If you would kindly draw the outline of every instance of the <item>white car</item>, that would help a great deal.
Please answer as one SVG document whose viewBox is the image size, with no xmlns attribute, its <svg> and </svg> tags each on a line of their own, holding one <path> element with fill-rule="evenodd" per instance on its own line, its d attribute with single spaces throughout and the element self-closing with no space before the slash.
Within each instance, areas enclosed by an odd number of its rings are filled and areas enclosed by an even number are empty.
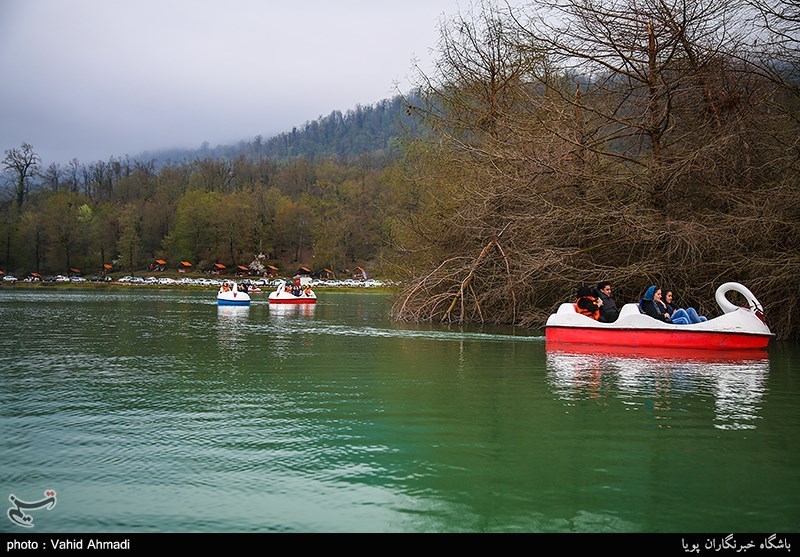
<svg viewBox="0 0 800 557">
<path fill-rule="evenodd" d="M 17 278 L 9 275 L 6 276 L 2 278 L 4 282 L 10 282 L 15 283 L 19 280 Z"/>
</svg>

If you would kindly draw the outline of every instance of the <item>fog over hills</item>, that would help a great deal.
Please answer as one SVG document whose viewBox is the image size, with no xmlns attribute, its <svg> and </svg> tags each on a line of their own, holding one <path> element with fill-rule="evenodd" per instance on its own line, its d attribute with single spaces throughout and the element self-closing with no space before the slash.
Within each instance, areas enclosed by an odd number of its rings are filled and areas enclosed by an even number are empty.
<svg viewBox="0 0 800 557">
<path fill-rule="evenodd" d="M 416 95 L 398 96 L 366 106 L 359 105 L 343 113 L 338 110 L 309 122 L 268 138 L 258 135 L 253 138 L 232 144 L 212 146 L 205 142 L 197 149 L 176 149 L 148 151 L 131 158 L 144 162 L 154 162 L 157 168 L 171 164 L 209 158 L 235 159 L 242 156 L 249 160 L 264 158 L 278 160 L 300 156 L 321 157 L 333 157 L 339 159 L 350 159 L 362 153 L 389 151 L 400 134 L 406 131 L 415 129 L 415 122 L 407 115 L 407 105 L 418 101 Z"/>
</svg>

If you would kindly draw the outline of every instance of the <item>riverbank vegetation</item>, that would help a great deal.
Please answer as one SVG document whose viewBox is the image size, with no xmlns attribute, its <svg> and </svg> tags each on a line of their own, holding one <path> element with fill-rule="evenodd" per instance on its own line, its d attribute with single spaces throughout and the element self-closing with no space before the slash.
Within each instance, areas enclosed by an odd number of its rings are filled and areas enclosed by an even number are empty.
<svg viewBox="0 0 800 557">
<path fill-rule="evenodd" d="M 443 25 L 436 72 L 419 76 L 423 103 L 412 108 L 431 132 L 411 140 L 400 173 L 404 212 L 394 220 L 395 264 L 408 285 L 393 309 L 397 319 L 494 322 L 540 325 L 559 303 L 574 298 L 577 284 L 611 280 L 621 301 L 636 301 L 650 283 L 671 288 L 682 302 L 714 314 L 713 293 L 720 283 L 733 280 L 746 284 L 765 305 L 769 324 L 782 338 L 798 338 L 800 305 L 795 278 L 800 270 L 800 90 L 798 86 L 800 14 L 796 3 L 779 1 L 730 2 L 718 0 L 567 0 L 563 3 L 540 0 L 521 8 L 500 8 L 488 3 Z"/>
</svg>

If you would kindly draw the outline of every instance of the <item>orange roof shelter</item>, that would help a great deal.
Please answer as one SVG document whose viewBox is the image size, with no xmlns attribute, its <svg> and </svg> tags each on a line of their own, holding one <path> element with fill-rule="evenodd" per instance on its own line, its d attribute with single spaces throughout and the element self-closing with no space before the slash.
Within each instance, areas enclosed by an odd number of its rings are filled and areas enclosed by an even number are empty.
<svg viewBox="0 0 800 557">
<path fill-rule="evenodd" d="M 218 269 L 225 269 L 226 267 L 226 266 L 220 263 L 214 263 L 214 266 Z"/>
<path fill-rule="evenodd" d="M 249 271 L 249 268 L 247 267 L 242 265 L 238 265 L 237 268 L 243 271 Z"/>
<path fill-rule="evenodd" d="M 164 260 L 160 259 L 156 259 L 155 262 L 160 265 L 165 265 L 167 262 Z"/>
<path fill-rule="evenodd" d="M 80 269 L 74 268 L 70 268 L 69 270 L 74 273 L 79 273 L 81 272 Z"/>
<path fill-rule="evenodd" d="M 103 264 L 103 268 L 107 270 L 111 270 L 112 269 L 112 265 L 110 264 Z"/>
<path fill-rule="evenodd" d="M 192 264 L 190 262 L 186 261 L 181 261 L 181 265 L 183 265 L 185 267 L 192 267 Z"/>
</svg>

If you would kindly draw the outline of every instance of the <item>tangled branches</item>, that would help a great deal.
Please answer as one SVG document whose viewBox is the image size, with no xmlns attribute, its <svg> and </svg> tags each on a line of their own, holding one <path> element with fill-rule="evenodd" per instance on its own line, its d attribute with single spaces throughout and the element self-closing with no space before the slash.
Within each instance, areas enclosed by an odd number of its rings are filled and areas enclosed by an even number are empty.
<svg viewBox="0 0 800 557">
<path fill-rule="evenodd" d="M 603 1 L 566 4 L 591 19 L 601 17 L 614 45 L 630 44 L 629 58 L 619 48 L 608 54 L 598 35 L 593 45 L 577 39 L 578 25 L 536 33 L 525 26 L 526 44 L 520 43 L 520 29 L 487 42 L 516 53 L 497 75 L 495 66 L 472 65 L 469 85 L 449 77 L 467 75 L 443 63 L 440 85 L 428 79 L 428 110 L 418 110 L 432 132 L 409 150 L 403 192 L 415 192 L 415 211 L 397 216 L 394 237 L 403 255 L 393 263 L 406 271 L 407 286 L 392 310 L 396 319 L 541 325 L 558 304 L 574 298 L 577 285 L 611 280 L 619 302 L 637 301 L 649 284 L 672 288 L 679 302 L 713 315 L 713 292 L 720 283 L 732 280 L 746 284 L 764 304 L 771 327 L 783 338 L 799 338 L 793 280 L 800 268 L 800 147 L 796 100 L 779 80 L 768 80 L 728 38 L 735 35 L 711 9 L 691 12 L 704 20 L 675 25 L 680 1 L 654 3 L 659 13 L 647 13 L 648 2 L 596 9 Z M 448 44 L 448 61 L 481 60 L 479 40 Z M 566 67 L 557 72 L 556 61 L 568 59 L 584 71 L 606 70 L 576 87 Z M 619 27 L 613 10 L 635 10 Z M 484 25 L 484 33 L 503 33 L 510 25 Z M 481 15 L 485 18 L 518 18 L 489 11 Z M 629 26 L 642 26 L 639 38 L 629 33 Z M 691 37 L 688 28 L 709 31 Z M 714 4 L 713 0 L 692 0 L 697 4 Z M 499 79 L 513 73 L 515 80 Z M 460 18 L 461 29 L 470 22 Z"/>
</svg>

